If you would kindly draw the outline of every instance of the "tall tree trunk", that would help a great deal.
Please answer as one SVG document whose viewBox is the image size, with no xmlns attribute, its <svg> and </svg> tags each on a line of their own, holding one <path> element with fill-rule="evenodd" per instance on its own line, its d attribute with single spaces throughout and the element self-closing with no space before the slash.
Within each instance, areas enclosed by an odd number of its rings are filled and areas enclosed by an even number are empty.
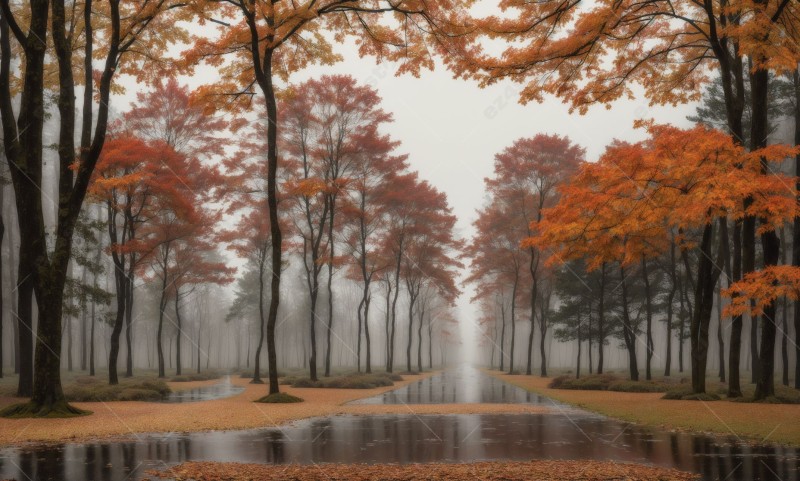
<svg viewBox="0 0 800 481">
<path fill-rule="evenodd" d="M 743 327 L 743 315 L 736 315 L 732 317 L 731 328 L 731 332 L 729 344 L 728 391 L 727 396 L 730 398 L 742 397 L 742 393 L 740 383 L 741 336 Z M 741 280 L 742 270 L 742 248 L 741 241 L 742 223 L 736 220 L 733 231 L 732 268 L 731 283 Z"/>
<path fill-rule="evenodd" d="M 165 371 L 165 359 L 162 340 L 163 336 L 163 323 L 164 313 L 167 303 L 167 276 L 168 274 L 166 264 L 163 268 L 162 277 L 162 282 L 159 303 L 159 313 L 156 340 L 158 360 L 158 377 L 163 378 L 166 376 Z"/>
<path fill-rule="evenodd" d="M 421 374 L 423 372 L 422 357 L 422 334 L 423 324 L 425 313 L 425 308 L 424 301 L 420 303 L 418 330 L 417 328 L 418 341 L 417 358 L 418 370 Z"/>
<path fill-rule="evenodd" d="M 667 327 L 666 342 L 665 367 L 664 376 L 668 377 L 671 375 L 672 351 L 672 343 L 673 331 L 672 333 L 673 322 L 674 298 L 678 288 L 675 253 L 675 244 L 674 239 L 670 244 L 670 266 L 669 270 L 670 284 L 670 290 L 667 299 L 667 316 L 666 323 Z"/>
<path fill-rule="evenodd" d="M 390 353 L 390 346 L 391 336 L 390 332 L 391 318 L 391 307 L 390 307 L 392 295 L 392 287 L 390 279 L 387 276 L 386 282 L 387 288 L 385 300 L 386 301 L 385 310 L 385 350 L 386 372 L 392 372 L 392 365 Z"/>
<path fill-rule="evenodd" d="M 548 321 L 547 310 L 549 306 L 550 299 L 548 294 L 547 300 L 543 298 L 540 304 L 540 309 L 539 324 L 541 337 L 540 338 L 540 356 L 541 360 L 540 373 L 540 377 L 547 377 L 547 362 L 545 344 L 548 327 Z"/>
<path fill-rule="evenodd" d="M 773 300 L 763 308 L 761 342 L 759 353 L 758 367 L 759 371 L 756 385 L 755 398 L 760 400 L 774 395 L 774 380 L 775 348 L 777 329 L 776 321 L 776 304 Z M 769 75 L 766 69 L 760 68 L 751 74 L 751 88 L 752 114 L 751 137 L 754 148 L 762 148 L 767 146 L 768 128 L 768 91 Z M 774 229 L 761 233 L 761 239 L 763 258 L 763 263 L 765 268 L 778 265 L 780 250 L 780 241 Z M 769 175 L 769 169 L 765 159 L 761 160 L 763 175 Z M 761 224 L 768 225 L 768 220 L 761 219 Z"/>
<path fill-rule="evenodd" d="M 501 316 L 502 324 L 500 340 L 500 361 L 499 370 L 504 372 L 505 349 L 506 318 L 505 311 L 505 302 L 501 297 Z"/>
<path fill-rule="evenodd" d="M 264 311 L 264 279 L 266 256 L 266 248 L 261 250 L 259 260 L 259 338 L 254 363 L 253 377 L 250 383 L 257 384 L 262 384 L 260 363 L 261 355 L 264 339 L 265 320 Z M 199 361 L 199 353 L 198 355 L 198 363 Z"/>
<path fill-rule="evenodd" d="M 176 339 L 176 375 L 179 376 L 182 374 L 182 360 L 181 351 L 183 331 L 182 330 L 182 321 L 180 313 L 180 294 L 178 285 L 176 283 L 175 288 L 174 306 L 176 317 L 177 328 Z"/>
<path fill-rule="evenodd" d="M 536 318 L 536 299 L 538 288 L 538 279 L 536 273 L 537 262 L 534 249 L 531 247 L 529 250 L 530 259 L 529 260 L 529 272 L 531 276 L 532 285 L 530 293 L 530 317 L 531 327 L 528 340 L 527 360 L 526 369 L 526 375 L 532 375 L 532 357 Z M 545 373 L 542 374 L 542 377 L 546 376 L 545 358 L 542 357 L 542 369 Z M 544 339 L 544 331 L 542 334 L 542 339 Z M 544 356 L 543 351 L 542 356 Z"/>
<path fill-rule="evenodd" d="M 81 352 L 80 361 L 80 368 L 83 372 L 87 370 L 87 346 L 88 340 L 87 317 L 87 300 L 84 300 L 81 304 L 80 331 Z M 88 270 L 84 267 L 82 271 L 82 279 L 81 281 L 84 286 L 88 286 Z"/>
<path fill-rule="evenodd" d="M 512 288 L 510 321 L 511 325 L 510 353 L 509 360 L 509 374 L 515 374 L 514 369 L 515 340 L 516 338 L 515 334 L 516 328 L 516 302 L 518 283 L 518 274 L 515 276 Z"/>
<path fill-rule="evenodd" d="M 720 286 L 718 285 L 716 292 L 716 301 L 718 317 L 717 334 L 718 350 L 719 374 L 720 382 L 726 382 L 725 355 L 725 348 L 723 332 L 723 324 L 722 307 L 720 291 Z"/>
<path fill-rule="evenodd" d="M 331 366 L 332 338 L 334 314 L 333 289 L 333 279 L 334 269 L 335 249 L 334 228 L 336 195 L 330 195 L 329 206 L 328 237 L 330 260 L 328 263 L 328 280 L 327 284 L 328 300 L 328 314 L 325 361 L 325 377 L 331 376 Z"/>
<path fill-rule="evenodd" d="M 581 329 L 580 322 L 577 328 L 577 347 L 578 347 L 577 351 L 576 368 L 576 379 L 580 379 L 581 359 L 581 346 L 582 342 Z"/>
<path fill-rule="evenodd" d="M 371 340 L 369 328 L 369 311 L 371 300 L 371 294 L 368 294 L 365 301 L 364 310 L 364 325 L 366 357 L 365 362 L 365 372 L 369 374 L 372 372 L 371 367 Z"/>
<path fill-rule="evenodd" d="M 692 392 L 696 394 L 705 393 L 705 388 L 708 346 L 708 333 L 713 304 L 713 294 L 721 270 L 715 263 L 712 258 L 713 223 L 709 222 L 704 228 L 700 248 L 697 280 L 695 284 L 694 309 L 690 324 L 692 380 Z"/>
<path fill-rule="evenodd" d="M 16 313 L 19 337 L 18 349 L 19 353 L 19 372 L 17 397 L 31 397 L 33 388 L 33 281 L 31 277 L 29 248 L 21 241 L 19 251 L 19 258 L 17 278 L 17 309 Z"/>
<path fill-rule="evenodd" d="M 650 284 L 647 261 L 645 256 L 642 256 L 642 274 L 644 282 L 645 292 L 646 320 L 646 380 L 651 380 L 652 378 L 651 366 L 654 349 L 654 344 L 652 332 L 652 322 L 653 312 L 652 305 Z"/>
<path fill-rule="evenodd" d="M 409 282 L 407 285 L 409 293 L 408 320 L 408 339 L 406 351 L 407 363 L 407 372 L 412 372 L 412 361 L 411 352 L 413 340 L 413 313 L 417 298 L 419 287 L 414 287 L 413 282 Z"/>
<path fill-rule="evenodd" d="M 129 260 L 127 276 L 127 283 L 125 293 L 126 298 L 125 313 L 125 329 L 126 351 L 126 372 L 125 377 L 129 378 L 133 376 L 133 369 L 134 365 L 133 354 L 132 331 L 132 311 L 134 299 L 134 282 L 135 254 L 131 253 L 129 256 Z M 131 223 L 130 231 L 130 236 L 129 240 L 133 238 L 133 227 Z"/>
<path fill-rule="evenodd" d="M 628 299 L 628 292 L 626 276 L 624 267 L 620 264 L 621 294 L 621 299 L 623 314 L 623 337 L 628 354 L 629 362 L 629 372 L 631 381 L 639 381 L 639 374 L 636 353 L 636 333 L 631 321 Z"/>
<path fill-rule="evenodd" d="M 90 329 L 89 352 L 89 376 L 95 376 L 95 329 L 96 321 L 95 302 L 92 302 L 91 307 L 91 325 Z"/>
<path fill-rule="evenodd" d="M 605 334 L 605 307 L 604 303 L 605 297 L 606 269 L 605 261 L 601 266 L 601 274 L 599 290 L 598 325 L 598 361 L 597 374 L 603 374 L 604 364 L 604 349 L 606 332 Z"/>
</svg>

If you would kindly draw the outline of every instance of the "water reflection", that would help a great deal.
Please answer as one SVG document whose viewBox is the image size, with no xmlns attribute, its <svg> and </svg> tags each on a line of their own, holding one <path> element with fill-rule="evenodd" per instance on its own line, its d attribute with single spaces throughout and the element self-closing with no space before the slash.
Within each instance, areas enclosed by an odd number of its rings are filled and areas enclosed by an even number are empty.
<svg viewBox="0 0 800 481">
<path fill-rule="evenodd" d="M 460 462 L 480 460 L 589 459 L 647 463 L 702 473 L 704 479 L 798 481 L 798 449 L 778 446 L 747 446 L 733 437 L 717 438 L 679 433 L 656 432 L 591 415 L 565 414 L 513 414 L 402 416 L 345 416 L 307 420 L 281 429 L 216 432 L 179 435 L 150 435 L 126 442 L 74 444 L 34 449 L 7 449 L 0 451 L 0 478 L 55 480 L 108 480 L 141 479 L 147 470 L 186 460 L 204 460 L 270 463 L 383 463 Z"/>
<path fill-rule="evenodd" d="M 244 391 L 244 387 L 234 386 L 231 382 L 230 376 L 225 376 L 220 382 L 213 385 L 178 391 L 170 393 L 162 402 L 169 403 L 179 403 L 205 401 L 225 398 L 233 396 Z"/>
<path fill-rule="evenodd" d="M 472 367 L 464 366 L 460 368 L 446 371 L 374 397 L 353 401 L 353 404 L 431 404 L 454 403 L 517 403 L 554 404 L 551 400 L 512 385 Z"/>
</svg>

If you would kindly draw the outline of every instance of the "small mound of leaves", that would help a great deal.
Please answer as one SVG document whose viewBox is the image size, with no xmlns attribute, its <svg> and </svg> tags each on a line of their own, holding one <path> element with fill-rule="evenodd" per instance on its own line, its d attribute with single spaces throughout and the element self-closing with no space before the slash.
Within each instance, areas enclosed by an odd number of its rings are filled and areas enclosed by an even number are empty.
<svg viewBox="0 0 800 481">
<path fill-rule="evenodd" d="M 668 400 L 681 400 L 704 401 L 717 401 L 721 399 L 720 395 L 713 393 L 693 393 L 690 389 L 682 388 L 680 389 L 674 389 L 666 392 L 662 398 Z"/>
<path fill-rule="evenodd" d="M 612 374 L 594 374 L 575 379 L 573 376 L 563 375 L 555 378 L 549 383 L 548 387 L 555 389 L 586 390 L 609 391 L 642 393 L 655 392 L 665 392 L 669 390 L 671 386 L 668 382 L 662 380 L 640 381 L 633 381 L 620 378 Z"/>
<path fill-rule="evenodd" d="M 161 401 L 172 392 L 162 380 L 123 379 L 116 385 L 110 385 L 104 380 L 89 376 L 78 378 L 74 382 L 64 386 L 64 393 L 67 400 L 75 402 L 144 401 Z"/>
<path fill-rule="evenodd" d="M 303 399 L 292 395 L 287 393 L 275 393 L 262 397 L 255 401 L 261 403 L 272 403 L 281 404 L 296 403 L 303 402 Z"/>
</svg>

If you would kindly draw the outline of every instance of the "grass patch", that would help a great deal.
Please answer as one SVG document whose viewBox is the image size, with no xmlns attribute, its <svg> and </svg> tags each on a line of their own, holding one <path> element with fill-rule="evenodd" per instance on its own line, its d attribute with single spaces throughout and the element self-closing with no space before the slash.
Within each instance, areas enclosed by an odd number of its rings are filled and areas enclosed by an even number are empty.
<svg viewBox="0 0 800 481">
<path fill-rule="evenodd" d="M 169 382 L 183 382 L 204 381 L 218 379 L 222 376 L 219 372 L 211 371 L 199 373 L 193 373 L 179 376 L 175 376 L 169 379 Z M 252 377 L 252 371 L 249 376 Z"/>
<path fill-rule="evenodd" d="M 732 398 L 729 400 L 733 402 L 750 403 L 779 404 L 800 404 L 800 391 L 783 385 L 775 385 L 775 395 L 758 401 L 754 399 L 755 390 L 751 387 L 745 391 L 743 397 L 739 398 Z"/>
<path fill-rule="evenodd" d="M 67 400 L 75 402 L 142 401 L 160 401 L 172 392 L 165 382 L 160 380 L 129 378 L 120 380 L 118 385 L 110 385 L 104 380 L 94 377 L 85 376 L 76 378 L 74 382 L 64 386 L 64 392 Z"/>
<path fill-rule="evenodd" d="M 275 393 L 262 397 L 255 401 L 261 403 L 278 403 L 282 404 L 287 403 L 296 403 L 303 402 L 303 399 L 292 395 L 287 393 L 279 392 L 281 393 Z"/>
<path fill-rule="evenodd" d="M 282 384 L 298 388 L 321 388 L 344 389 L 370 389 L 380 387 L 392 386 L 395 381 L 401 381 L 403 378 L 399 374 L 380 372 L 367 374 L 363 373 L 355 373 L 329 377 L 313 381 L 306 377 L 286 377 L 282 379 Z"/>
<path fill-rule="evenodd" d="M 554 389 L 587 390 L 646 393 L 651 392 L 668 392 L 673 386 L 673 384 L 664 380 L 634 381 L 624 379 L 612 374 L 593 374 L 577 379 L 568 375 L 564 375 L 556 377 L 549 383 L 548 387 Z"/>
</svg>

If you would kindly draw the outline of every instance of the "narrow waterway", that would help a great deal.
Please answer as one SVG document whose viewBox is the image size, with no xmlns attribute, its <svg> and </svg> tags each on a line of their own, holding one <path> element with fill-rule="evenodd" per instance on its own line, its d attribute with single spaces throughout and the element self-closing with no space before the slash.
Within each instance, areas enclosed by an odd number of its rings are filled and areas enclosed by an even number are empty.
<svg viewBox="0 0 800 481">
<path fill-rule="evenodd" d="M 244 391 L 243 387 L 233 385 L 229 375 L 225 375 L 221 381 L 212 385 L 177 391 L 171 393 L 161 402 L 170 403 L 182 403 L 204 401 L 226 398 L 236 395 Z"/>
<path fill-rule="evenodd" d="M 732 436 L 723 438 L 659 431 L 629 425 L 557 404 L 544 397 L 527 397 L 527 393 L 472 368 L 447 372 L 364 402 L 407 403 L 432 402 L 528 402 L 553 406 L 553 414 L 412 415 L 342 416 L 304 420 L 282 428 L 170 435 L 142 435 L 123 442 L 67 444 L 32 448 L 11 448 L 0 451 L 0 479 L 75 480 L 120 480 L 145 478 L 146 471 L 186 460 L 204 460 L 273 463 L 363 463 L 460 462 L 480 460 L 591 459 L 646 463 L 698 472 L 707 480 L 765 480 L 798 481 L 800 465 L 798 449 L 773 445 L 751 446 Z"/>
</svg>

